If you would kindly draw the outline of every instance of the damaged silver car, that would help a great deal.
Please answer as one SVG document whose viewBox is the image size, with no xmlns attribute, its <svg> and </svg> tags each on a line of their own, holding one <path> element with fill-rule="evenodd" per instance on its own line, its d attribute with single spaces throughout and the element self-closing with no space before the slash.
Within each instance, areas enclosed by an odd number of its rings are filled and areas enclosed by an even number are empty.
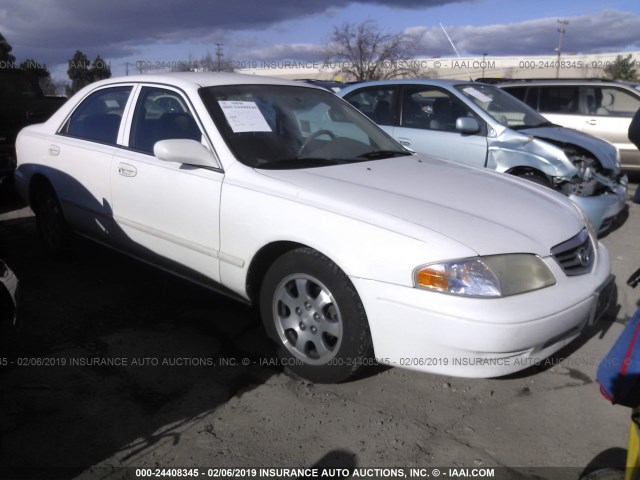
<svg viewBox="0 0 640 480">
<path fill-rule="evenodd" d="M 584 210 L 598 232 L 605 232 L 625 207 L 627 179 L 621 172 L 619 151 L 611 144 L 587 134 L 552 124 L 530 107 L 494 86 L 467 81 L 443 80 L 397 80 L 361 83 L 343 89 L 338 94 L 372 119 L 404 146 L 417 152 L 515 175 L 554 189 L 566 195 Z"/>
</svg>

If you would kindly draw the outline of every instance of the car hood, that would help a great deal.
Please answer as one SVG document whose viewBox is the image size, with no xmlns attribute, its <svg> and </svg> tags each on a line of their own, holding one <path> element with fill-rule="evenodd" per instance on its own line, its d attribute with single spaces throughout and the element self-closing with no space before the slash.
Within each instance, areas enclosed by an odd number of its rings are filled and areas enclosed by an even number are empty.
<svg viewBox="0 0 640 480">
<path fill-rule="evenodd" d="M 290 184 L 293 190 L 289 193 L 294 201 L 300 201 L 416 238 L 425 240 L 425 228 L 448 237 L 482 255 L 523 252 L 549 256 L 551 247 L 574 236 L 585 226 L 576 208 L 563 196 L 549 189 L 511 176 L 419 155 L 405 157 L 324 167 L 289 170 L 258 170 L 264 175 Z"/>
<path fill-rule="evenodd" d="M 549 140 L 553 142 L 558 142 L 576 145 L 589 151 L 599 160 L 603 168 L 613 170 L 618 170 L 618 164 L 616 152 L 616 148 L 610 143 L 585 133 L 573 129 L 556 126 L 548 127 L 532 128 L 519 130 L 520 132 L 545 140 Z"/>
</svg>

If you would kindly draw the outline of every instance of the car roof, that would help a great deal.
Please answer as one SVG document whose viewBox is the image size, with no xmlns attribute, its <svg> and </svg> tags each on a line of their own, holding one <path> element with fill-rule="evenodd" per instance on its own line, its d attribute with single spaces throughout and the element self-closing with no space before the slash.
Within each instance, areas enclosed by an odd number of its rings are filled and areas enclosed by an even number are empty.
<svg viewBox="0 0 640 480">
<path fill-rule="evenodd" d="M 564 85 L 588 85 L 597 85 L 595 84 L 626 86 L 632 88 L 636 88 L 640 86 L 640 84 L 635 82 L 620 80 L 597 78 L 560 78 L 556 79 L 550 78 L 543 78 L 537 79 L 533 78 L 529 79 L 485 79 L 480 80 L 481 82 L 495 85 L 499 87 L 506 86 L 514 86 L 519 85 L 523 86 L 535 84 Z"/>
<path fill-rule="evenodd" d="M 119 83 L 160 83 L 167 84 L 186 89 L 223 85 L 236 85 L 240 84 L 253 85 L 285 85 L 324 90 L 322 88 L 299 82 L 292 81 L 263 76 L 220 72 L 165 72 L 163 73 L 155 73 L 126 76 L 114 77 L 94 83 L 92 86 L 101 86 Z"/>
<path fill-rule="evenodd" d="M 387 80 L 369 81 L 353 84 L 336 93 L 341 96 L 354 90 L 369 86 L 388 85 L 419 85 L 434 86 L 449 89 L 457 85 L 465 85 L 477 83 L 472 80 L 437 79 L 425 78 L 421 79 L 407 79 Z"/>
</svg>

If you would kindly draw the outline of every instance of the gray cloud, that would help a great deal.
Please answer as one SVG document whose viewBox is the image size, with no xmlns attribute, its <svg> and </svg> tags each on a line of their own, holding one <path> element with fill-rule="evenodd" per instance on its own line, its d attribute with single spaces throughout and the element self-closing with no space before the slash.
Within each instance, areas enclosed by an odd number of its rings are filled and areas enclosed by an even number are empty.
<svg viewBox="0 0 640 480">
<path fill-rule="evenodd" d="M 481 26 L 444 26 L 461 55 L 517 55 L 554 54 L 558 43 L 557 18 L 553 17 L 509 24 Z M 595 15 L 564 18 L 570 22 L 566 29 L 563 52 L 593 53 L 622 50 L 630 48 L 640 49 L 640 15 L 616 10 L 605 10 Z M 323 46 L 318 44 L 279 44 L 260 48 L 252 48 L 248 46 L 242 50 L 247 58 L 270 59 L 323 60 Z M 406 35 L 415 39 L 418 56 L 455 56 L 454 52 L 440 26 L 421 27 L 408 28 L 404 31 Z"/>
<path fill-rule="evenodd" d="M 145 45 L 170 45 L 184 43 L 202 43 L 203 51 L 184 53 L 199 56 L 216 41 L 223 41 L 227 55 L 235 59 L 269 59 L 323 60 L 322 45 L 306 43 L 269 45 L 259 44 L 251 32 L 275 26 L 283 22 L 321 14 L 334 14 L 355 0 L 300 0 L 296 2 L 265 2 L 261 0 L 243 0 L 240 7 L 239 2 L 190 0 L 111 0 L 104 2 L 81 0 L 41 0 L 34 2 L 19 0 L 2 0 L 0 7 L 0 31 L 14 47 L 14 53 L 20 60 L 30 57 L 51 65 L 66 62 L 78 48 L 93 58 L 98 53 L 106 59 L 112 60 L 140 53 Z M 480 55 L 485 52 L 491 55 L 553 54 L 558 40 L 556 17 L 515 23 L 478 26 L 444 25 L 461 54 Z M 596 52 L 640 48 L 640 15 L 609 8 L 595 15 L 570 17 L 563 50 L 567 52 Z M 452 56 L 453 52 L 440 27 L 415 26 L 404 31 L 415 39 L 419 54 L 426 56 Z M 385 5 L 394 8 L 422 8 L 478 0 L 359 0 L 361 4 Z"/>
<path fill-rule="evenodd" d="M 0 6 L 0 31 L 12 45 L 17 58 L 33 57 L 48 63 L 60 63 L 68 60 L 76 49 L 81 49 L 90 56 L 100 53 L 104 58 L 119 58 L 137 53 L 141 45 L 183 42 L 194 42 L 222 36 L 231 31 L 248 30 L 263 28 L 285 21 L 322 13 L 351 4 L 354 0 L 300 0 L 293 2 L 285 2 L 257 0 L 245 0 L 241 2 L 188 0 L 115 0 L 102 1 L 73 0 L 4 0 Z M 472 0 L 360 0 L 360 3 L 384 5 L 403 8 L 435 6 Z"/>
<path fill-rule="evenodd" d="M 444 26 L 460 54 L 479 55 L 486 53 L 492 55 L 553 54 L 558 43 L 557 18 L 553 17 L 508 24 L 500 24 L 484 26 Z M 563 52 L 591 53 L 621 50 L 631 48 L 640 49 L 640 15 L 616 10 L 605 10 L 597 14 L 564 18 L 569 21 L 564 39 Z M 404 30 L 407 35 L 414 37 L 418 46 L 419 54 L 431 56 L 453 56 L 454 53 L 440 27 L 415 27 Z"/>
</svg>

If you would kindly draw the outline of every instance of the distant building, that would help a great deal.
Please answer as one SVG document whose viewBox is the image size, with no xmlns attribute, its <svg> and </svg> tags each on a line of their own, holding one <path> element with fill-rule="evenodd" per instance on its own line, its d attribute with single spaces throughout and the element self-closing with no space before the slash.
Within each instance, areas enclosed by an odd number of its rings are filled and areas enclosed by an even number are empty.
<svg viewBox="0 0 640 480">
<path fill-rule="evenodd" d="M 409 66 L 418 69 L 422 77 L 461 79 L 474 79 L 482 77 L 516 78 L 555 78 L 558 70 L 559 78 L 580 78 L 601 77 L 605 75 L 604 68 L 614 62 L 618 54 L 625 57 L 631 54 L 640 72 L 640 51 L 582 55 L 567 53 L 561 55 L 559 72 L 557 55 L 525 56 L 498 56 L 450 58 L 417 58 L 409 61 Z M 321 61 L 266 60 L 245 62 L 253 68 L 241 68 L 238 73 L 250 74 L 288 79 L 309 79 L 349 81 L 353 79 L 344 78 L 339 63 L 325 63 Z"/>
</svg>

